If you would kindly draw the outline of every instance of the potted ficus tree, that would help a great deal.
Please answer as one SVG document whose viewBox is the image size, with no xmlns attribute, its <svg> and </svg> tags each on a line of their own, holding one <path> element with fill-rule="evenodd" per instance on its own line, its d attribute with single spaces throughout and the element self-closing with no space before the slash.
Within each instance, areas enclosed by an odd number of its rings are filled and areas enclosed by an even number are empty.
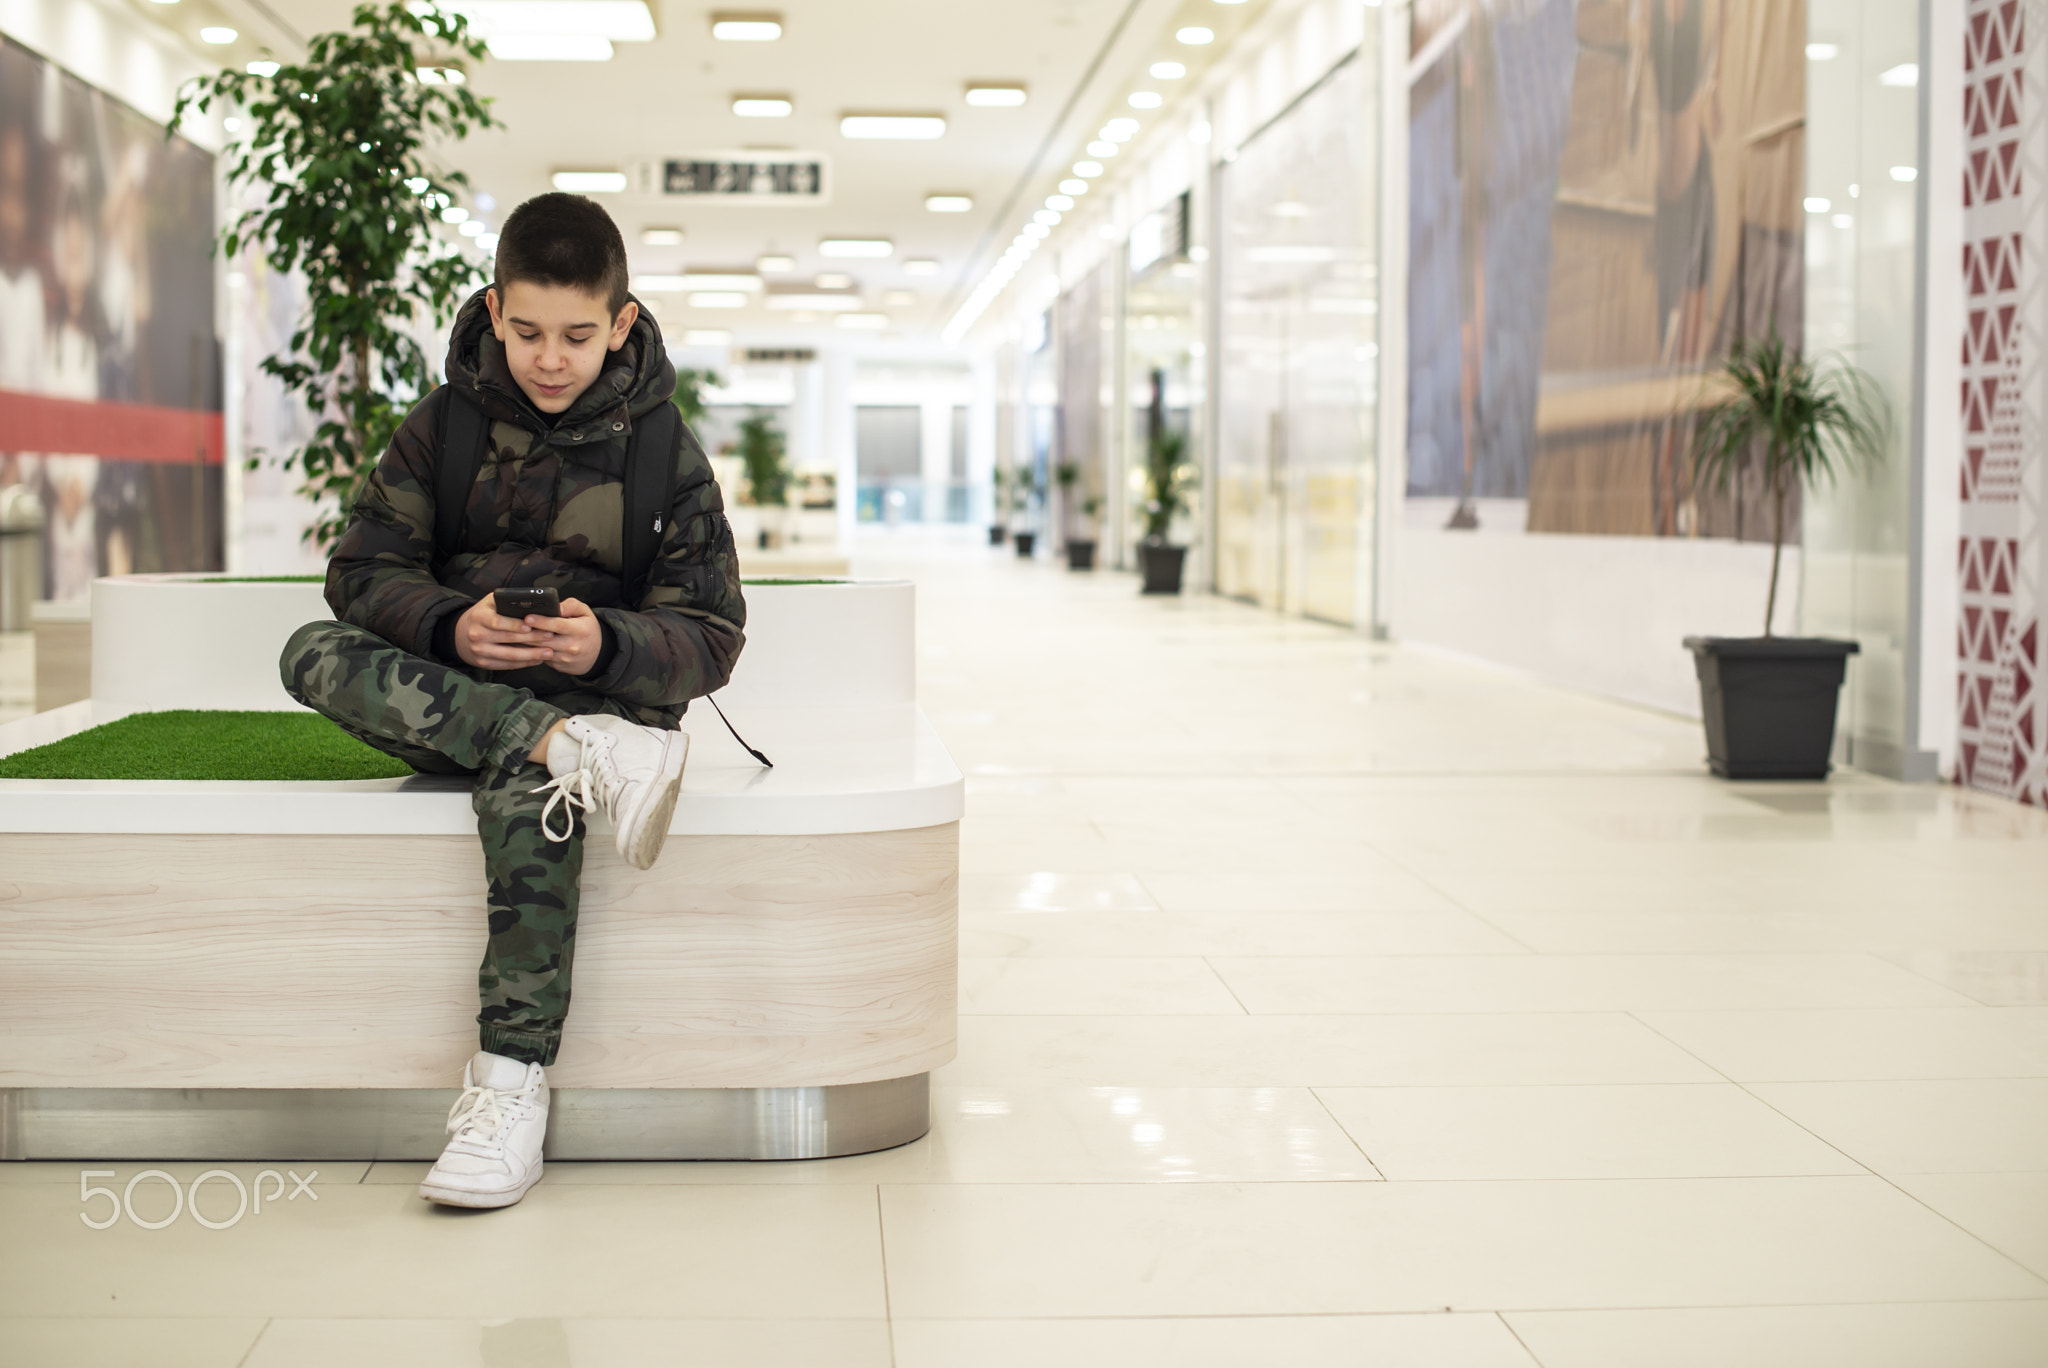
<svg viewBox="0 0 2048 1368">
<path fill-rule="evenodd" d="M 745 471 L 749 502 L 762 509 L 762 524 L 758 533 L 758 547 L 765 551 L 784 542 L 790 474 L 787 464 L 785 436 L 768 413 L 755 413 L 741 422 L 736 446 Z"/>
<path fill-rule="evenodd" d="M 1690 449 L 1696 483 L 1728 491 L 1757 467 L 1772 513 L 1772 562 L 1761 637 L 1687 637 L 1699 678 L 1710 765 L 1714 773 L 1734 779 L 1824 778 L 1829 768 L 1839 695 L 1848 657 L 1861 649 L 1856 641 L 1778 636 L 1773 631 L 1788 499 L 1795 488 L 1812 488 L 1879 462 L 1889 424 L 1881 394 L 1871 377 L 1845 364 L 1821 369 L 1788 348 L 1774 329 L 1761 340 L 1736 345 L 1720 371 L 1730 395 L 1704 413 Z"/>
<path fill-rule="evenodd" d="M 339 538 L 359 492 L 412 403 L 435 383 L 430 363 L 410 330 L 417 320 L 442 325 L 488 273 L 441 234 L 448 216 L 461 217 L 452 191 L 468 186 L 466 176 L 428 163 L 427 148 L 442 150 L 473 132 L 503 126 L 468 86 L 466 70 L 487 55 L 459 12 L 394 3 L 356 6 L 348 29 L 312 36 L 302 61 L 257 64 L 192 80 L 182 89 L 168 124 L 175 131 L 188 110 L 207 111 L 216 104 L 238 113 L 247 129 L 228 145 L 223 158 L 228 186 L 257 200 L 222 233 L 222 250 L 231 260 L 247 248 L 261 248 L 274 271 L 302 275 L 308 307 L 284 354 L 266 357 L 259 366 L 307 406 L 317 421 L 311 442 L 281 458 L 322 512 L 305 535 L 324 550 Z"/>
</svg>

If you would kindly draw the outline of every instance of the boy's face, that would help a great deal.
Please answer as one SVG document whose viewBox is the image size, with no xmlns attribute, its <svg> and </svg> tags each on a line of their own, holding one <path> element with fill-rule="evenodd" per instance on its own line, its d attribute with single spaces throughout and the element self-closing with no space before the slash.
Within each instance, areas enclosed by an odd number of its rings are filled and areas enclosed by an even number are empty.
<svg viewBox="0 0 2048 1368">
<path fill-rule="evenodd" d="M 510 372 L 527 398 L 541 413 L 556 414 L 566 411 L 600 374 L 607 354 L 622 346 L 637 317 L 637 305 L 629 300 L 613 319 L 603 297 L 566 286 L 513 281 L 501 293 L 495 286 L 486 293 L 494 334 L 504 347 Z"/>
</svg>

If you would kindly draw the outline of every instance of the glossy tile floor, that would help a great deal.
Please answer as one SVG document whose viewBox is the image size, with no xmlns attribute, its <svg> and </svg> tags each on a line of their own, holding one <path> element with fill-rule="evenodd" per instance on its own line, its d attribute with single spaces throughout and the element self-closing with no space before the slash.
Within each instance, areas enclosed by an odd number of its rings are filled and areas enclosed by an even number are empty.
<svg viewBox="0 0 2048 1368">
<path fill-rule="evenodd" d="M 1222 602 L 1141 600 L 1127 576 L 1081 576 L 964 546 L 863 556 L 859 570 L 919 578 L 923 701 L 971 779 L 963 843 L 962 1051 L 937 1079 L 933 1135 L 890 1154 L 790 1165 L 560 1164 L 519 1208 L 493 1214 L 438 1211 L 411 1193 L 423 1165 L 322 1165 L 311 1190 L 232 1227 L 84 1228 L 78 1164 L 0 1165 L 0 1365 L 428 1365 L 1012 1368 L 1063 1365 L 1643 1368 L 2004 1368 L 2048 1364 L 2048 816 L 1966 794 L 1844 775 L 1826 785 L 1729 786 L 1704 775 L 1696 725 Z"/>
</svg>

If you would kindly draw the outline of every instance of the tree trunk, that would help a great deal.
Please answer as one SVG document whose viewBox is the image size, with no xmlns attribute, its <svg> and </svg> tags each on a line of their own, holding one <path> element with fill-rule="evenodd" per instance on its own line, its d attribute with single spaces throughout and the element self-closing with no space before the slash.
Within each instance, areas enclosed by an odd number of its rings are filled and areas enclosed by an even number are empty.
<svg viewBox="0 0 2048 1368">
<path fill-rule="evenodd" d="M 1764 636 L 1769 639 L 1773 634 L 1772 627 L 1780 570 L 1784 524 L 1784 508 L 1786 493 L 1783 475 L 1779 472 L 1773 480 L 1773 552 L 1767 602 Z"/>
</svg>

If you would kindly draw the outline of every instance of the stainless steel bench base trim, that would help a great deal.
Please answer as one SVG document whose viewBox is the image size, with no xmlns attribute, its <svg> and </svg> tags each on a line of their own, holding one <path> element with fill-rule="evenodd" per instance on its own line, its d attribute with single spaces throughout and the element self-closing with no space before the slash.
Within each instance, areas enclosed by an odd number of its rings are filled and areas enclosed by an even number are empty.
<svg viewBox="0 0 2048 1368">
<path fill-rule="evenodd" d="M 446 1143 L 443 1125 L 456 1089 L 218 1089 L 0 1088 L 0 1160 L 432 1161 Z M 823 1158 L 888 1149 L 918 1139 L 929 1130 L 929 1074 L 821 1087 L 660 1089 L 572 1089 L 552 1091 L 546 1158 L 558 1160 L 769 1160 Z"/>
</svg>

